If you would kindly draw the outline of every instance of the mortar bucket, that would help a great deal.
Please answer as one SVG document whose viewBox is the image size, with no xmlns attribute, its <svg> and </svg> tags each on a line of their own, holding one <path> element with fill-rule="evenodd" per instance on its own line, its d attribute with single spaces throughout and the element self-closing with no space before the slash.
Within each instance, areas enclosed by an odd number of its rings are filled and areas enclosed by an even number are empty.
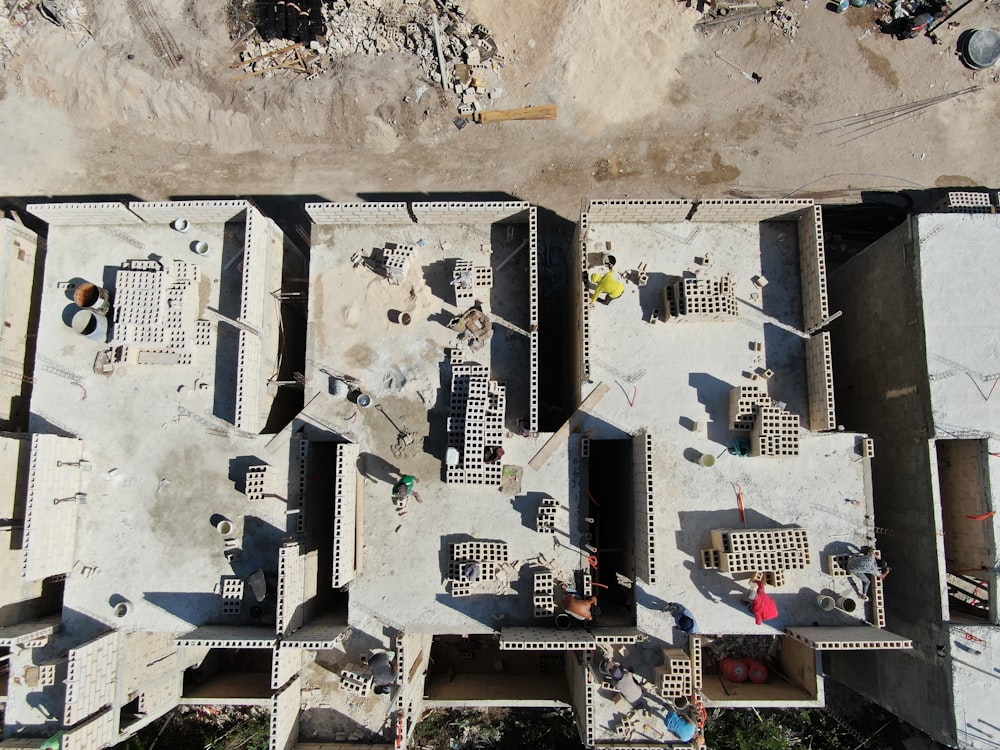
<svg viewBox="0 0 1000 750">
<path fill-rule="evenodd" d="M 233 524 L 228 520 L 224 519 L 216 522 L 216 528 L 219 533 L 224 536 L 228 536 L 233 530 Z"/>
<path fill-rule="evenodd" d="M 711 454 L 703 453 L 699 459 L 699 463 L 701 466 L 710 468 L 715 466 L 716 461 L 716 457 Z"/>
<path fill-rule="evenodd" d="M 340 397 L 345 397 L 348 395 L 349 389 L 345 381 L 339 378 L 331 378 L 331 391 L 332 395 Z"/>
<path fill-rule="evenodd" d="M 198 240 L 191 243 L 191 249 L 194 253 L 199 255 L 204 256 L 208 255 L 210 249 L 208 243 L 202 240 Z"/>
<path fill-rule="evenodd" d="M 187 232 L 190 228 L 190 223 L 188 219 L 182 218 L 176 218 L 171 224 L 172 228 L 182 233 Z"/>
<path fill-rule="evenodd" d="M 130 607 L 128 603 L 123 601 L 118 603 L 113 607 L 113 611 L 116 617 L 121 618 L 126 616 L 130 612 Z"/>
<path fill-rule="evenodd" d="M 857 608 L 857 601 L 853 598 L 843 594 L 836 599 L 836 604 L 838 608 L 847 613 L 854 613 Z"/>
<path fill-rule="evenodd" d="M 92 310 L 97 313 L 104 315 L 110 310 L 110 294 L 107 290 L 89 282 L 85 282 L 77 286 L 74 292 L 74 300 L 78 306 L 82 308 Z"/>
<path fill-rule="evenodd" d="M 406 326 L 410 324 L 412 319 L 410 314 L 406 312 L 398 311 L 393 311 L 393 320 L 401 325 Z"/>
<path fill-rule="evenodd" d="M 830 611 L 836 607 L 836 601 L 833 597 L 826 595 L 819 595 L 816 600 L 817 606 L 824 611 Z"/>
</svg>

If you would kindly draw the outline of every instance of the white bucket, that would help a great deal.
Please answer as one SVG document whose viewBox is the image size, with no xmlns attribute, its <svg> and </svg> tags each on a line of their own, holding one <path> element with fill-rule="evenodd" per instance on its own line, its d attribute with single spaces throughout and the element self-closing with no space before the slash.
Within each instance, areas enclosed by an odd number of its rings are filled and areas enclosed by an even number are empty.
<svg viewBox="0 0 1000 750">
<path fill-rule="evenodd" d="M 716 462 L 716 458 L 713 454 L 703 453 L 699 459 L 699 463 L 701 466 L 710 468 L 714 466 Z"/>
<path fill-rule="evenodd" d="M 233 530 L 233 524 L 228 520 L 224 519 L 216 522 L 216 528 L 219 533 L 224 536 L 228 536 Z"/>
<path fill-rule="evenodd" d="M 185 218 L 176 218 L 171 224 L 172 228 L 178 231 L 183 233 L 187 232 L 190 228 L 190 222 Z"/>
<path fill-rule="evenodd" d="M 128 602 L 123 601 L 114 605 L 113 610 L 116 617 L 121 618 L 125 617 L 130 611 L 130 607 Z"/>
<path fill-rule="evenodd" d="M 824 611 L 830 611 L 836 607 L 836 601 L 833 597 L 826 595 L 819 595 L 816 599 L 817 606 Z"/>
<path fill-rule="evenodd" d="M 457 448 L 453 447 L 447 447 L 445 457 L 445 462 L 447 466 L 458 466 L 460 459 L 460 454 Z"/>
<path fill-rule="evenodd" d="M 201 240 L 191 242 L 191 250 L 196 254 L 203 257 L 209 254 L 210 249 L 208 243 Z"/>
<path fill-rule="evenodd" d="M 345 381 L 339 378 L 332 378 L 331 383 L 331 392 L 333 396 L 343 397 L 348 396 L 349 388 Z"/>
</svg>

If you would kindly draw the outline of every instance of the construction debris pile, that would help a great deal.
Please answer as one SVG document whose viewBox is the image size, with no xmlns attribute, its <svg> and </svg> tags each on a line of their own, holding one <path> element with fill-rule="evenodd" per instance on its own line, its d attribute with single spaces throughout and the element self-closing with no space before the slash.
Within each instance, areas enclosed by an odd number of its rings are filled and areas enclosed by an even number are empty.
<svg viewBox="0 0 1000 750">
<path fill-rule="evenodd" d="M 3 0 L 0 4 L 0 67 L 8 57 L 13 55 L 20 44 L 26 37 L 36 34 L 45 21 L 61 26 L 69 31 L 83 33 L 89 38 L 90 32 L 84 23 L 88 14 L 87 8 L 78 0 L 42 0 L 38 3 L 34 0 Z"/>
<path fill-rule="evenodd" d="M 787 37 L 794 38 L 799 26 L 799 20 L 798 13 L 788 5 L 779 2 L 776 6 L 768 10 L 767 15 L 768 20 L 772 24 Z"/>
<path fill-rule="evenodd" d="M 318 6 L 319 18 L 312 18 L 311 4 L 283 2 L 261 4 L 257 30 L 265 42 L 245 44 L 237 66 L 255 65 L 248 73 L 274 66 L 264 57 L 300 42 L 310 72 L 325 70 L 337 59 L 355 55 L 377 56 L 406 51 L 415 54 L 426 78 L 461 97 L 460 114 L 478 111 L 485 100 L 495 99 L 501 92 L 500 72 L 505 62 L 489 30 L 467 19 L 465 9 L 454 2 L 437 2 L 438 13 L 427 10 L 428 4 L 406 0 L 401 6 L 397 0 L 335 0 Z M 294 33 L 280 34 L 281 29 Z"/>
</svg>

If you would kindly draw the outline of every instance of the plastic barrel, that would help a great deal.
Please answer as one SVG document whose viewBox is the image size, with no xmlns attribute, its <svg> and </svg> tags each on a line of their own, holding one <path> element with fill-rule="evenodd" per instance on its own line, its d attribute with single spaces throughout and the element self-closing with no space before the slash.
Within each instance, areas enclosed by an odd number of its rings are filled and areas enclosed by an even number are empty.
<svg viewBox="0 0 1000 750">
<path fill-rule="evenodd" d="M 730 681 L 738 683 L 745 682 L 749 676 L 749 670 L 744 660 L 732 658 L 724 658 L 720 663 L 720 669 L 723 676 Z"/>
<path fill-rule="evenodd" d="M 746 659 L 748 670 L 749 681 L 756 684 L 762 684 L 767 682 L 769 678 L 769 672 L 766 666 L 762 663 L 754 659 Z"/>
</svg>

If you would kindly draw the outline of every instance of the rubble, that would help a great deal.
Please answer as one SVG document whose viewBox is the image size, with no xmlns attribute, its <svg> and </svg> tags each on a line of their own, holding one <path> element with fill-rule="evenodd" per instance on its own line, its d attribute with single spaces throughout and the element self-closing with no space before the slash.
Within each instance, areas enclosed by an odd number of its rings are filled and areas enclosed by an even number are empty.
<svg viewBox="0 0 1000 750">
<path fill-rule="evenodd" d="M 799 27 L 799 20 L 798 13 L 789 6 L 780 3 L 767 11 L 767 20 L 772 24 L 786 36 L 793 39 Z"/>
<path fill-rule="evenodd" d="M 489 29 L 466 18 L 465 9 L 456 3 L 438 3 L 439 12 L 428 11 L 424 4 L 392 2 L 388 0 L 335 0 L 320 7 L 321 23 L 326 32 L 308 42 L 307 49 L 314 57 L 310 64 L 316 70 L 330 69 L 337 60 L 356 55 L 378 56 L 406 51 L 415 55 L 426 79 L 442 86 L 445 91 L 459 96 L 458 114 L 468 114 L 482 109 L 485 102 L 495 100 L 502 92 L 500 73 L 505 62 Z M 239 55 L 243 65 L 264 54 L 287 47 L 295 42 L 284 39 L 270 39 L 257 44 L 247 43 Z M 440 56 L 435 37 L 435 24 L 439 30 Z"/>
</svg>

